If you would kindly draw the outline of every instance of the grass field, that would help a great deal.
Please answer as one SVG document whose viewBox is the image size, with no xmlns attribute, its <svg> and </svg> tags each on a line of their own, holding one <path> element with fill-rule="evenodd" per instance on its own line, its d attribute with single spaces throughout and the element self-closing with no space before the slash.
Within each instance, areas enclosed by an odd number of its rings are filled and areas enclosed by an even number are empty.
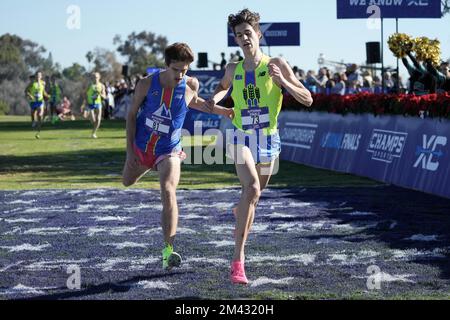
<svg viewBox="0 0 450 320">
<path fill-rule="evenodd" d="M 59 122 L 53 126 L 48 122 L 44 124 L 40 140 L 35 139 L 29 116 L 0 116 L 0 190 L 49 189 L 121 188 L 121 173 L 125 157 L 125 122 L 120 120 L 104 121 L 98 135 L 100 139 L 94 140 L 90 138 L 91 124 L 85 120 Z M 281 160 L 279 173 L 273 177 L 270 184 L 273 187 L 320 186 L 367 186 L 380 184 L 371 180 L 350 175 L 312 168 Z M 196 189 L 232 187 L 239 184 L 233 165 L 191 165 L 183 164 L 179 188 Z M 159 188 L 157 175 L 150 173 L 134 187 L 138 188 Z M 184 147 L 191 145 L 194 141 L 183 141 Z M 211 137 L 206 137 L 205 141 L 211 141 Z"/>
</svg>

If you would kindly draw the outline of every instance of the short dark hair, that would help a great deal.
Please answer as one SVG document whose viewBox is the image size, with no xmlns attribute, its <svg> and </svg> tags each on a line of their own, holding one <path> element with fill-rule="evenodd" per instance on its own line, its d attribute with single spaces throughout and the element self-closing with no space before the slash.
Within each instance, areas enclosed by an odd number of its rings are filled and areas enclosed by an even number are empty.
<svg viewBox="0 0 450 320">
<path fill-rule="evenodd" d="M 248 9 L 246 8 L 234 15 L 232 14 L 228 16 L 228 24 L 234 33 L 235 33 L 235 27 L 238 25 L 243 23 L 247 23 L 251 26 L 252 26 L 255 31 L 260 31 L 260 27 L 259 24 L 260 20 L 260 16 L 257 12 L 252 12 Z"/>
<path fill-rule="evenodd" d="M 178 43 L 178 42 L 168 46 L 165 50 L 165 62 L 168 67 L 173 61 L 186 62 L 190 64 L 194 61 L 194 55 L 190 47 L 185 43 Z"/>
</svg>

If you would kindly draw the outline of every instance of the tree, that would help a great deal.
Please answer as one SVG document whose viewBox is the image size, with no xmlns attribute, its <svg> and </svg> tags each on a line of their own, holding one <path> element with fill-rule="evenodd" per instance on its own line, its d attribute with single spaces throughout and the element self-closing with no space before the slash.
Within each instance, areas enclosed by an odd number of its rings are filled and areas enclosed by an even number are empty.
<svg viewBox="0 0 450 320">
<path fill-rule="evenodd" d="M 442 0 L 442 16 L 443 16 L 450 12 L 450 0 Z"/>
<path fill-rule="evenodd" d="M 26 78 L 27 68 L 24 59 L 22 55 L 20 43 L 22 41 L 20 38 L 7 34 L 0 37 L 0 80 L 10 80 L 16 78 Z"/>
<path fill-rule="evenodd" d="M 120 78 L 122 65 L 117 61 L 116 54 L 112 51 L 102 48 L 95 48 L 94 52 L 90 51 L 86 54 L 87 60 L 88 58 L 89 63 L 93 62 L 93 72 L 98 72 L 102 75 L 102 79 L 105 81 L 111 82 Z"/>
<path fill-rule="evenodd" d="M 90 64 L 94 58 L 94 54 L 90 51 L 86 54 L 86 59 L 87 59 Z"/>
<path fill-rule="evenodd" d="M 20 79 L 25 80 L 29 74 L 35 73 L 38 70 L 44 70 L 48 75 L 57 71 L 50 53 L 46 59 L 43 55 L 47 50 L 43 47 L 29 40 L 23 39 L 15 35 L 5 34 L 0 37 L 0 80 L 5 80 Z"/>
<path fill-rule="evenodd" d="M 71 67 L 65 68 L 62 72 L 63 76 L 68 79 L 72 81 L 81 81 L 86 75 L 86 71 L 85 67 L 77 63 L 73 63 Z"/>
<path fill-rule="evenodd" d="M 8 114 L 25 114 L 29 112 L 28 104 L 24 94 L 24 91 L 28 83 L 28 76 L 35 73 L 38 70 L 44 71 L 44 75 L 51 75 L 58 71 L 58 66 L 54 64 L 51 54 L 45 57 L 46 49 L 38 44 L 29 40 L 23 39 L 18 36 L 9 34 L 0 35 L 0 101 L 2 101 L 2 109 L 5 113 L 7 109 Z"/>
<path fill-rule="evenodd" d="M 52 76 L 59 77 L 61 73 L 59 64 L 55 64 L 53 61 L 52 53 L 50 51 L 46 59 L 43 59 L 39 67 L 37 68 L 46 76 Z"/>
<path fill-rule="evenodd" d="M 132 32 L 124 42 L 119 35 L 114 36 L 113 44 L 118 45 L 117 50 L 122 56 L 126 57 L 132 74 L 141 74 L 145 72 L 149 66 L 161 67 L 164 66 L 164 51 L 168 44 L 167 38 L 162 36 L 156 36 L 153 32 L 142 32 L 138 33 Z"/>
<path fill-rule="evenodd" d="M 5 102 L 1 100 L 0 101 L 0 115 L 5 115 L 9 114 L 10 110 L 10 109 L 9 105 Z"/>
<path fill-rule="evenodd" d="M 24 93 L 27 83 L 20 79 L 16 79 L 10 80 L 5 78 L 0 84 L 0 101 L 2 101 L 4 111 L 11 115 L 16 114 L 25 114 L 29 113 L 29 107 Z"/>
</svg>

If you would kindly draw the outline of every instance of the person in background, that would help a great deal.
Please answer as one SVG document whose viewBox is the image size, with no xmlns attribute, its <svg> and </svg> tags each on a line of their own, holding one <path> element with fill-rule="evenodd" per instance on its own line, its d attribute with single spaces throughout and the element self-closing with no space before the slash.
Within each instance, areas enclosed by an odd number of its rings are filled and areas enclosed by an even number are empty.
<svg viewBox="0 0 450 320">
<path fill-rule="evenodd" d="M 35 75 L 34 80 L 27 88 L 27 95 L 29 99 L 30 103 L 32 122 L 32 127 L 36 129 L 35 139 L 40 139 L 40 133 L 44 114 L 45 104 L 45 99 L 49 97 L 49 96 L 45 90 L 46 83 L 43 80 L 42 72 L 38 71 Z"/>
<path fill-rule="evenodd" d="M 235 62 L 239 61 L 235 54 L 234 53 L 230 53 L 230 54 L 229 62 L 232 63 L 230 62 Z"/>
<path fill-rule="evenodd" d="M 321 68 L 320 68 L 318 73 L 318 77 L 312 76 L 314 75 L 311 76 L 313 80 L 315 83 L 317 89 L 317 93 L 322 94 L 326 94 L 327 92 L 327 83 L 329 79 L 329 78 L 327 75 L 328 71 L 327 68 L 323 67 Z"/>
<path fill-rule="evenodd" d="M 110 82 L 107 82 L 106 88 L 107 102 L 109 118 L 111 118 L 115 106 L 115 102 L 114 97 L 115 89 L 111 84 Z"/>
<path fill-rule="evenodd" d="M 315 72 L 316 71 L 310 70 L 309 70 L 306 75 L 305 82 L 305 86 L 309 91 L 313 93 L 317 93 L 316 79 Z"/>
<path fill-rule="evenodd" d="M 413 64 L 411 65 L 406 57 L 402 57 L 402 61 L 408 72 L 410 76 L 409 81 L 409 93 L 413 93 L 416 95 L 425 95 L 430 93 L 434 93 L 436 88 L 436 83 L 434 80 L 434 78 L 426 69 L 414 56 L 411 52 L 407 52 L 407 56 L 409 57 Z"/>
<path fill-rule="evenodd" d="M 298 67 L 296 66 L 295 65 L 292 69 L 293 72 L 297 79 L 299 78 L 298 71 Z"/>
<path fill-rule="evenodd" d="M 25 93 L 25 97 L 28 102 L 28 103 L 31 109 L 32 107 L 32 103 L 34 102 L 34 98 L 32 94 L 31 93 L 31 88 L 35 80 L 35 74 L 33 74 L 29 76 L 29 82 L 26 87 L 24 93 Z M 32 129 L 33 128 L 35 127 L 35 123 L 33 113 L 31 112 Z"/>
<path fill-rule="evenodd" d="M 397 73 L 392 73 L 392 76 L 391 76 L 394 83 L 394 85 L 392 89 L 392 93 L 405 93 L 406 89 L 403 83 L 403 80 L 401 76 L 399 77 Z"/>
<path fill-rule="evenodd" d="M 345 82 L 340 73 L 334 73 L 333 78 L 333 86 L 331 89 L 331 94 L 344 95 L 345 95 L 346 89 Z"/>
<path fill-rule="evenodd" d="M 102 100 L 106 99 L 106 92 L 105 87 L 100 81 L 101 77 L 99 73 L 95 72 L 92 76 L 91 83 L 88 88 L 86 94 L 87 106 L 89 109 L 91 123 L 93 124 L 92 138 L 96 139 L 97 137 L 96 133 L 100 126 L 102 117 Z"/>
<path fill-rule="evenodd" d="M 381 78 L 377 75 L 376 74 L 373 78 L 373 82 L 372 82 L 374 94 L 375 93 L 377 94 L 382 93 L 382 83 Z"/>
<path fill-rule="evenodd" d="M 227 63 L 226 59 L 225 58 L 225 53 L 223 52 L 222 51 L 221 55 L 220 70 L 224 70 Z"/>
<path fill-rule="evenodd" d="M 63 94 L 62 90 L 55 77 L 53 76 L 51 77 L 50 78 L 50 99 L 49 103 L 50 107 L 50 118 L 53 125 L 57 119 L 58 118 L 56 109 L 59 104 L 61 103 L 62 99 L 62 94 Z"/>
<path fill-rule="evenodd" d="M 241 55 L 240 51 L 238 49 L 235 54 L 235 56 L 237 59 L 237 61 L 242 61 L 244 59 Z"/>
<path fill-rule="evenodd" d="M 73 114 L 72 113 L 71 107 L 71 103 L 67 96 L 64 96 L 61 103 L 57 106 L 56 111 L 58 114 L 58 119 L 62 121 L 67 120 L 69 117 L 71 120 L 75 120 L 75 118 Z"/>
<path fill-rule="evenodd" d="M 346 76 L 347 78 L 346 88 L 348 94 L 354 94 L 359 92 L 361 87 L 362 87 L 362 78 L 358 65 L 354 64 L 351 64 L 347 66 Z"/>
<path fill-rule="evenodd" d="M 449 92 L 450 90 L 450 70 L 449 63 L 447 62 L 442 62 L 440 65 L 439 70 L 434 67 L 431 61 L 426 61 L 427 71 L 434 77 L 434 81 L 436 84 L 436 93 L 442 93 Z"/>
<path fill-rule="evenodd" d="M 361 88 L 363 91 L 373 93 L 373 78 L 371 74 L 368 70 L 367 70 L 362 73 L 362 77 L 363 81 L 362 84 L 362 88 Z"/>
<path fill-rule="evenodd" d="M 388 94 L 389 93 L 393 92 L 393 89 L 395 85 L 394 81 L 393 81 L 391 73 L 389 71 L 385 71 L 383 77 L 384 75 L 384 82 L 385 90 Z"/>
</svg>

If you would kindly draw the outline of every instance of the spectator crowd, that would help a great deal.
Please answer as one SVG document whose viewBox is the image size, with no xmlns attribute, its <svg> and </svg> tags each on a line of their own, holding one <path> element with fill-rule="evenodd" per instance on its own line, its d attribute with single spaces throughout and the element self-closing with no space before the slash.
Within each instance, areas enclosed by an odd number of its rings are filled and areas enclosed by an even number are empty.
<svg viewBox="0 0 450 320">
<path fill-rule="evenodd" d="M 312 93 L 321 94 L 337 94 L 341 95 L 354 94 L 362 92 L 376 93 L 405 93 L 419 95 L 438 93 L 450 92 L 450 69 L 449 62 L 442 62 L 438 68 L 434 66 L 428 61 L 422 63 L 416 60 L 414 56 L 410 54 L 411 64 L 406 57 L 402 59 L 404 65 L 408 71 L 409 77 L 406 81 L 393 70 L 385 70 L 382 75 L 383 79 L 377 75 L 368 67 L 361 67 L 355 64 L 347 64 L 345 72 L 332 72 L 328 67 L 321 67 L 317 73 L 312 70 L 305 71 L 294 66 L 293 71 L 295 75 Z"/>
<path fill-rule="evenodd" d="M 409 74 L 409 78 L 405 81 L 393 70 L 389 69 L 384 71 L 382 75 L 383 79 L 379 76 L 369 67 L 350 64 L 345 64 L 345 71 L 339 72 L 334 72 L 326 66 L 321 66 L 317 72 L 313 70 L 304 71 L 296 66 L 292 67 L 293 73 L 302 84 L 314 94 L 341 95 L 355 94 L 363 92 L 374 93 L 403 93 L 421 95 L 436 93 L 450 92 L 450 67 L 449 62 L 443 62 L 436 68 L 430 61 L 420 62 L 410 53 L 405 57 L 401 59 Z M 119 118 L 126 118 L 127 110 L 131 103 L 133 93 L 138 82 L 148 74 L 141 74 L 130 78 L 126 77 L 113 82 L 103 82 L 106 92 L 106 98 L 102 99 L 103 119 Z M 80 109 L 73 111 L 72 104 L 68 97 L 64 92 L 56 78 L 47 76 L 45 83 L 45 90 L 46 106 L 45 111 L 46 119 L 54 122 L 60 120 L 75 119 L 78 110 L 87 118 L 86 105 L 86 99 Z M 221 63 L 213 65 L 217 69 L 223 70 L 227 63 L 225 53 L 221 53 Z M 238 50 L 236 53 L 231 53 L 228 62 L 237 62 L 243 59 Z M 30 79 L 30 83 L 26 90 L 35 82 L 34 74 Z"/>
</svg>

